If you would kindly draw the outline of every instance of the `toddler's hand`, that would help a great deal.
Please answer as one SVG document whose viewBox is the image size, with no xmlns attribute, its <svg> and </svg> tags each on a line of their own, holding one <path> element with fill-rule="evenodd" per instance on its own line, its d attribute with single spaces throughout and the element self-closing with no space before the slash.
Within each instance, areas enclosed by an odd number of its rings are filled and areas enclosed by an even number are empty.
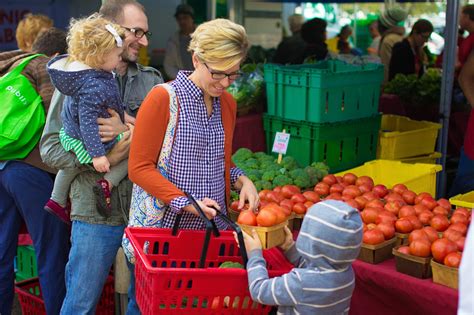
<svg viewBox="0 0 474 315">
<path fill-rule="evenodd" d="M 249 253 L 254 250 L 257 249 L 262 249 L 262 247 L 261 242 L 255 229 L 252 229 L 252 235 L 250 235 L 243 231 L 242 232 L 247 253 Z M 238 240 L 237 235 L 234 231 L 234 238 L 238 244 Z"/>
<path fill-rule="evenodd" d="M 124 115 L 125 122 L 126 124 L 130 124 L 134 125 L 135 123 L 136 118 L 132 116 L 125 112 Z"/>
<path fill-rule="evenodd" d="M 286 225 L 284 229 L 285 233 L 285 238 L 284 242 L 280 245 L 278 246 L 284 251 L 286 251 L 294 244 L 293 235 L 289 228 Z"/>
<path fill-rule="evenodd" d="M 102 156 L 100 157 L 96 157 L 92 159 L 93 161 L 93 165 L 96 170 L 97 171 L 102 173 L 109 172 L 110 170 L 110 163 L 106 156 Z"/>
</svg>

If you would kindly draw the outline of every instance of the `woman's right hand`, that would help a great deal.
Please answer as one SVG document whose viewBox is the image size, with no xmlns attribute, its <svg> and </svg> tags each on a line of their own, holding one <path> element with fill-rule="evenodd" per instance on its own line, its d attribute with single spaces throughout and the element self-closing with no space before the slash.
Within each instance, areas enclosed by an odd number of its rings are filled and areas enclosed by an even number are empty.
<svg viewBox="0 0 474 315">
<path fill-rule="evenodd" d="M 208 219 L 213 219 L 216 215 L 217 213 L 215 209 L 220 210 L 221 210 L 220 206 L 219 205 L 215 200 L 208 198 L 204 198 L 204 199 L 196 201 Z M 183 208 L 186 211 L 190 212 L 199 217 L 199 214 L 197 209 L 191 204 Z"/>
</svg>

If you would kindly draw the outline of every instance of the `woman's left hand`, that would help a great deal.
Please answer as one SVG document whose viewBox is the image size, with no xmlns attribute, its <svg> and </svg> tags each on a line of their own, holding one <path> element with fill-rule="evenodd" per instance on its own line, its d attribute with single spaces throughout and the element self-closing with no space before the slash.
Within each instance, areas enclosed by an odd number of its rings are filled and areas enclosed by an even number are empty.
<svg viewBox="0 0 474 315">
<path fill-rule="evenodd" d="M 240 176 L 238 179 L 236 184 L 237 188 L 240 186 L 240 196 L 238 208 L 241 209 L 245 206 L 245 201 L 248 201 L 250 210 L 256 210 L 259 204 L 259 196 L 257 191 L 253 183 L 250 179 L 245 176 Z"/>
</svg>

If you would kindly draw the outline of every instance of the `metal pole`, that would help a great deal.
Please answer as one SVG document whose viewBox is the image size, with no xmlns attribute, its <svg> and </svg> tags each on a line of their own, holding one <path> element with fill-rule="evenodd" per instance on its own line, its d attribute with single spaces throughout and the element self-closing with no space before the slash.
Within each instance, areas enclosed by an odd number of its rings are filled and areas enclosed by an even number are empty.
<svg viewBox="0 0 474 315">
<path fill-rule="evenodd" d="M 437 197 L 444 197 L 446 193 L 446 171 L 445 171 L 448 136 L 449 122 L 451 106 L 455 67 L 455 59 L 458 30 L 459 2 L 458 0 L 448 0 L 447 3 L 446 13 L 445 42 L 445 46 L 443 60 L 443 69 L 439 111 L 440 115 L 440 123 L 442 124 L 442 128 L 438 138 L 438 149 L 441 150 L 442 156 L 440 160 L 443 170 L 437 174 Z"/>
</svg>

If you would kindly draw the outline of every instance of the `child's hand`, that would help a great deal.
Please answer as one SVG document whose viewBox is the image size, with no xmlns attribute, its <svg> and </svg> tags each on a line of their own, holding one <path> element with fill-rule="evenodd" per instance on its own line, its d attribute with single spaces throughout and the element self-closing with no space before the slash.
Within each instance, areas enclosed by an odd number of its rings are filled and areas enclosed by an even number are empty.
<svg viewBox="0 0 474 315">
<path fill-rule="evenodd" d="M 284 229 L 285 233 L 285 238 L 284 242 L 280 245 L 278 246 L 284 251 L 286 251 L 294 244 L 293 235 L 289 228 L 286 225 Z"/>
<path fill-rule="evenodd" d="M 252 229 L 252 235 L 250 235 L 243 231 L 242 232 L 247 253 L 249 253 L 253 250 L 258 249 L 262 249 L 262 247 L 261 242 L 255 229 Z M 234 231 L 234 238 L 238 244 L 238 240 L 237 235 Z"/>
<path fill-rule="evenodd" d="M 110 163 L 106 156 L 99 156 L 101 157 L 96 157 L 92 159 L 94 168 L 97 169 L 95 170 L 102 173 L 109 172 L 110 172 Z"/>
<path fill-rule="evenodd" d="M 125 112 L 124 115 L 125 122 L 126 124 L 130 124 L 134 125 L 135 123 L 136 118 L 132 116 Z"/>
</svg>

